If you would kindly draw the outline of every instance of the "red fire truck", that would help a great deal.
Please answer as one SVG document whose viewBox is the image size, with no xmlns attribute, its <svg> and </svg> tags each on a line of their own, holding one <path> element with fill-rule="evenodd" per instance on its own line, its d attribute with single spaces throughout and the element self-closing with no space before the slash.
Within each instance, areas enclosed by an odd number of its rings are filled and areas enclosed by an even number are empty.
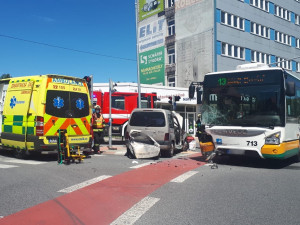
<svg viewBox="0 0 300 225">
<path fill-rule="evenodd" d="M 134 92 L 133 93 L 129 92 L 113 92 L 112 95 L 111 114 L 112 112 L 112 134 L 116 136 L 120 136 L 124 137 L 129 117 L 132 111 L 137 108 L 138 102 L 138 93 Z M 105 120 L 105 124 L 109 122 L 109 92 L 93 91 L 93 102 L 100 106 L 101 106 L 103 115 Z M 141 108 L 155 108 L 155 103 L 157 99 L 157 93 L 141 93 Z"/>
</svg>

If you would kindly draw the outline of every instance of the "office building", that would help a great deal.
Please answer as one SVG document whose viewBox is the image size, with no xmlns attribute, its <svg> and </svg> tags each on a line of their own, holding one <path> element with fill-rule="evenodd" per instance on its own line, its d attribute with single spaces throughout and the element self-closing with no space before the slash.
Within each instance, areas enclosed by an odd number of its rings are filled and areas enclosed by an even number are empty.
<svg viewBox="0 0 300 225">
<path fill-rule="evenodd" d="M 203 81 L 205 73 L 216 71 L 233 70 L 238 65 L 254 62 L 258 62 L 281 66 L 300 78 L 300 0 L 173 0 L 138 0 L 138 11 L 137 34 L 139 54 L 139 69 L 141 83 L 148 84 L 158 84 L 167 86 L 188 87 L 192 81 Z"/>
</svg>

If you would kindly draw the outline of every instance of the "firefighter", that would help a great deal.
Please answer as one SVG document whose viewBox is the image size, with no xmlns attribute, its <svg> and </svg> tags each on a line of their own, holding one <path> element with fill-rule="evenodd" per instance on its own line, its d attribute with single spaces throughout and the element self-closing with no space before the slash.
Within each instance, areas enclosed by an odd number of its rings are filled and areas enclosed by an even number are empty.
<svg viewBox="0 0 300 225">
<path fill-rule="evenodd" d="M 199 113 L 198 116 L 198 118 L 195 125 L 196 129 L 196 135 L 198 138 L 199 142 L 201 141 L 202 133 L 201 124 L 202 126 L 201 119 L 201 113 Z"/>
<path fill-rule="evenodd" d="M 95 154 L 100 154 L 100 144 L 104 141 L 103 139 L 104 133 L 104 129 L 105 123 L 104 125 L 104 120 L 103 116 L 101 112 L 101 107 L 98 105 L 97 105 L 94 107 L 95 111 L 93 114 L 92 119 L 93 123 L 92 124 L 94 136 L 94 144 L 93 149 Z"/>
</svg>

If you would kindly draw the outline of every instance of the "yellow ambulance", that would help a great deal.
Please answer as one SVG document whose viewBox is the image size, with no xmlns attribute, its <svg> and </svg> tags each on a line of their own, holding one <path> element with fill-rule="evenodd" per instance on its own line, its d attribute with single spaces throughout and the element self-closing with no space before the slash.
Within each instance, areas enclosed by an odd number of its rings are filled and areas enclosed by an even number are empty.
<svg viewBox="0 0 300 225">
<path fill-rule="evenodd" d="M 58 75 L 37 75 L 33 76 L 11 78 L 0 80 L 0 109 L 2 126 L 0 134 L 1 136 L 1 149 L 7 149 L 14 150 L 15 157 L 22 158 L 32 152 L 48 153 L 57 150 L 58 134 L 58 129 L 63 129 L 67 131 L 70 145 L 78 147 L 83 151 L 90 151 L 92 142 L 91 129 L 91 123 L 92 111 L 90 97 L 87 82 L 83 79 L 73 77 Z"/>
</svg>

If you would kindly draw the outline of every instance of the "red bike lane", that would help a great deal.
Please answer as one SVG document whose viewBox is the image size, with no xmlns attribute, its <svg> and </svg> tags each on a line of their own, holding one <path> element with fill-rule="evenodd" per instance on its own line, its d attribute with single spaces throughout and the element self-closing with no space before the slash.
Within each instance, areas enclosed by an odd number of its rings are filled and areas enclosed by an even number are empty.
<svg viewBox="0 0 300 225">
<path fill-rule="evenodd" d="M 189 156 L 193 158 L 172 159 L 158 162 L 114 176 L 99 182 L 73 192 L 45 202 L 0 219 L 0 225 L 12 225 L 16 224 L 21 225 L 35 225 L 40 224 L 47 225 L 89 224 L 110 224 L 121 215 L 141 200 L 163 185 L 169 182 L 173 179 L 189 171 L 198 168 L 206 163 L 193 159 L 195 157 L 201 157 L 201 153 Z"/>
</svg>

